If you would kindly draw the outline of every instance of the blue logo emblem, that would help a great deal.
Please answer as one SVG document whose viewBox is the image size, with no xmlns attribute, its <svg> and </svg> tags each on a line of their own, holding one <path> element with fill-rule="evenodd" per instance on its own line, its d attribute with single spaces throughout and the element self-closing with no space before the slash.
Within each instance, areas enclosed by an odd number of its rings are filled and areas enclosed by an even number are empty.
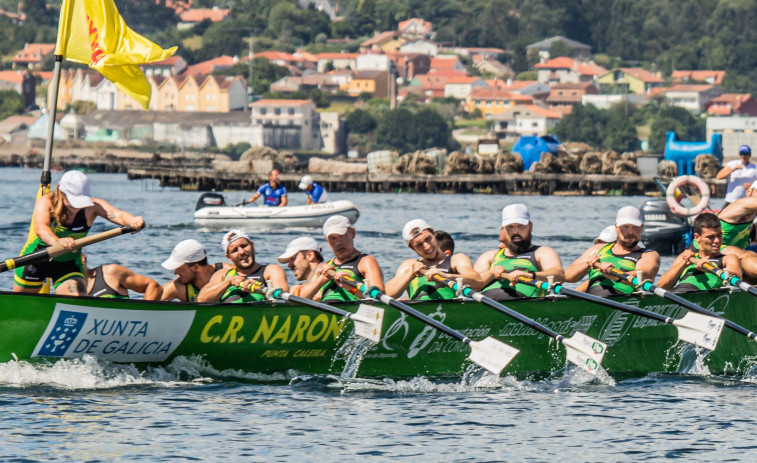
<svg viewBox="0 0 757 463">
<path fill-rule="evenodd" d="M 49 336 L 39 351 L 37 355 L 42 356 L 51 356 L 62 357 L 83 327 L 88 315 L 87 313 L 75 312 L 60 310 L 56 321 Z"/>
</svg>

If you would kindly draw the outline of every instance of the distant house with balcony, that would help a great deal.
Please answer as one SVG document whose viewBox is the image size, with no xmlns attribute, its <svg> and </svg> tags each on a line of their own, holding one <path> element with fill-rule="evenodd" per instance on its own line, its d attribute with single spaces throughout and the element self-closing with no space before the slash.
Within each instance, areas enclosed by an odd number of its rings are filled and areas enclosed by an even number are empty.
<svg viewBox="0 0 757 463">
<path fill-rule="evenodd" d="M 702 83 L 715 84 L 722 87 L 723 80 L 726 74 L 726 71 L 714 70 L 674 70 L 671 75 L 670 79 L 673 84 L 686 83 Z"/>
<path fill-rule="evenodd" d="M 376 32 L 373 38 L 368 39 L 360 44 L 360 49 L 361 53 L 369 51 L 397 52 L 402 44 L 407 40 L 398 36 L 400 35 L 395 31 L 386 31 L 384 32 Z"/>
<path fill-rule="evenodd" d="M 419 39 L 426 40 L 431 40 L 434 35 L 433 24 L 420 18 L 413 18 L 400 22 L 398 25 L 397 31 L 399 35 L 408 39 L 409 40 Z"/>
<path fill-rule="evenodd" d="M 475 88 L 487 88 L 488 86 L 486 82 L 479 77 L 469 76 L 464 77 L 452 78 L 447 81 L 444 87 L 444 97 L 452 97 L 461 100 L 466 100 L 471 94 Z"/>
<path fill-rule="evenodd" d="M 404 53 L 416 53 L 428 55 L 434 57 L 439 53 L 439 46 L 435 43 L 427 40 L 417 39 L 415 40 L 411 40 L 404 43 L 398 48 L 398 51 Z"/>
<path fill-rule="evenodd" d="M 489 119 L 495 115 L 500 114 L 519 104 L 530 104 L 534 101 L 532 97 L 504 90 L 499 90 L 488 87 L 483 88 L 474 88 L 465 105 L 468 112 L 472 112 L 478 109 L 483 117 Z"/>
<path fill-rule="evenodd" d="M 494 131 L 499 135 L 506 136 L 529 135 L 545 135 L 552 129 L 557 126 L 562 116 L 559 114 L 536 105 L 525 105 L 516 105 L 498 114 L 492 116 L 491 119 L 494 123 Z"/>
<path fill-rule="evenodd" d="M 597 81 L 599 77 L 609 73 L 606 69 L 592 62 L 583 62 L 566 57 L 558 57 L 535 65 L 534 67 L 537 71 L 537 81 L 550 85 L 558 83 L 570 83 L 593 82 Z"/>
<path fill-rule="evenodd" d="M 549 95 L 546 100 L 549 110 L 564 115 L 570 113 L 574 105 L 581 104 L 584 95 L 600 94 L 598 90 L 591 82 L 585 82 L 583 83 L 568 83 L 556 84 L 551 87 Z"/>
<path fill-rule="evenodd" d="M 384 98 L 389 97 L 389 81 L 390 77 L 389 73 L 380 71 L 361 71 L 354 75 L 351 81 L 339 88 L 341 90 L 353 96 L 358 96 L 364 93 L 369 93 L 375 98 Z"/>
<path fill-rule="evenodd" d="M 46 60 L 52 58 L 56 44 L 38 43 L 26 43 L 23 49 L 18 51 L 15 55 L 12 61 L 14 69 L 19 68 L 26 68 L 34 70 L 41 69 Z"/>
<path fill-rule="evenodd" d="M 711 100 L 719 96 L 723 93 L 721 88 L 717 85 L 711 84 L 677 84 L 661 91 L 669 104 L 683 108 L 695 114 L 700 114 L 706 110 Z"/>
<path fill-rule="evenodd" d="M 301 150 L 320 150 L 322 146 L 320 131 L 320 118 L 314 103 L 310 100 L 297 100 L 263 99 L 252 103 L 251 108 L 251 115 L 253 136 L 250 142 L 252 146 L 262 147 L 264 146 L 276 149 Z"/>
<path fill-rule="evenodd" d="M 642 68 L 617 68 L 597 78 L 601 89 L 615 87 L 619 87 L 623 89 L 624 93 L 647 94 L 655 88 L 661 87 L 665 84 L 665 80 L 653 73 Z"/>
<path fill-rule="evenodd" d="M 211 8 L 190 8 L 180 13 L 179 18 L 180 20 L 176 27 L 181 30 L 188 29 L 205 21 L 209 21 L 214 23 L 222 21 L 230 15 L 231 11 L 230 9 Z"/>
<path fill-rule="evenodd" d="M 757 100 L 750 94 L 741 94 L 725 93 L 710 100 L 707 110 L 707 114 L 715 116 L 742 116 L 757 117 Z"/>
</svg>

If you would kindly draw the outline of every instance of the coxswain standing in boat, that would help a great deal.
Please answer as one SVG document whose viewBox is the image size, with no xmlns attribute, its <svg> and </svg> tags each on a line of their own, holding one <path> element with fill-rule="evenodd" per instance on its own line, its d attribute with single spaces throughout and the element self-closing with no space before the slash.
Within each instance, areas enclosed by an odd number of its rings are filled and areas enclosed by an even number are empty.
<svg viewBox="0 0 757 463">
<path fill-rule="evenodd" d="M 351 225 L 348 218 L 340 215 L 335 215 L 326 220 L 323 226 L 324 235 L 335 257 L 317 267 L 314 279 L 302 287 L 301 296 L 323 301 L 355 301 L 363 298 L 363 294 L 359 292 L 353 292 L 351 287 L 341 281 L 346 277 L 359 282 L 365 282 L 367 286 L 376 287 L 383 292 L 385 288 L 383 274 L 379 265 L 374 257 L 360 251 L 354 247 L 355 230 Z"/>
<path fill-rule="evenodd" d="M 463 285 L 481 285 L 480 275 L 473 268 L 473 264 L 467 255 L 460 253 L 450 256 L 444 253 L 437 241 L 433 228 L 424 219 L 415 219 L 406 223 L 402 232 L 403 239 L 408 247 L 418 254 L 419 259 L 406 259 L 398 268 L 394 277 L 386 283 L 386 294 L 397 299 L 406 291 L 409 300 L 444 300 L 456 298 L 455 292 L 445 284 L 431 280 L 432 275 L 438 274 L 449 279 L 463 278 Z"/>
<path fill-rule="evenodd" d="M 264 196 L 264 205 L 269 206 L 280 206 L 282 207 L 287 205 L 287 192 L 285 187 L 279 183 L 279 170 L 273 169 L 268 173 L 269 182 L 261 186 L 251 198 L 246 203 L 244 202 L 241 204 L 254 203 L 260 196 Z"/>
<path fill-rule="evenodd" d="M 549 276 L 559 283 L 564 277 L 562 263 L 556 251 L 552 247 L 532 245 L 532 234 L 533 226 L 527 206 L 523 204 L 512 204 L 503 208 L 499 240 L 501 244 L 499 249 L 487 251 L 477 259 L 474 269 L 481 274 L 482 285 L 472 285 L 472 288 L 495 300 L 502 300 L 525 297 L 539 297 L 545 294 L 543 290 L 515 282 L 519 276 L 545 281 Z"/>
<path fill-rule="evenodd" d="M 330 201 L 328 194 L 322 186 L 314 182 L 312 176 L 308 175 L 304 175 L 299 184 L 299 188 L 305 191 L 307 198 L 307 204 L 310 205 L 320 203 L 326 203 Z"/>
<path fill-rule="evenodd" d="M 295 285 L 290 288 L 290 293 L 296 296 L 301 296 L 302 286 L 312 281 L 315 277 L 318 266 L 323 262 L 322 251 L 315 239 L 308 237 L 302 237 L 291 241 L 285 250 L 277 259 L 279 263 L 284 264 L 292 270 L 297 281 L 303 283 Z"/>
<path fill-rule="evenodd" d="M 261 294 L 258 290 L 265 287 L 268 281 L 272 287 L 288 291 L 288 286 L 284 270 L 276 264 L 263 265 L 255 261 L 255 252 L 254 243 L 247 234 L 240 230 L 231 230 L 222 238 L 222 246 L 226 256 L 234 266 L 228 269 L 224 268 L 214 273 L 207 285 L 203 287 L 198 296 L 198 302 L 242 303 L 265 300 L 265 295 Z"/>
<path fill-rule="evenodd" d="M 145 300 L 161 300 L 162 288 L 158 282 L 146 276 L 138 274 L 119 264 L 106 264 L 90 269 L 87 265 L 87 252 L 82 249 L 82 260 L 86 284 L 87 295 L 94 297 L 128 299 L 130 290 L 143 295 Z"/>
<path fill-rule="evenodd" d="M 56 294 L 73 295 L 86 295 L 86 284 L 83 264 L 80 251 L 74 250 L 75 240 L 86 236 L 95 219 L 100 216 L 119 226 L 130 226 L 137 232 L 145 226 L 143 218 L 118 209 L 104 200 L 90 197 L 90 187 L 88 177 L 80 171 L 68 171 L 61 178 L 54 191 L 43 196 L 36 203 L 33 218 L 33 233 L 21 252 L 22 256 L 56 244 L 72 252 L 67 253 L 48 261 L 32 264 L 15 269 L 13 292 L 39 293 L 43 287 L 47 278 L 51 278 Z"/>
<path fill-rule="evenodd" d="M 598 243 L 588 249 L 565 270 L 565 282 L 576 282 L 582 279 L 585 275 L 589 274 L 589 284 L 588 293 L 602 297 L 614 295 L 629 294 L 635 291 L 633 287 L 622 282 L 607 272 L 612 268 L 628 273 L 635 273 L 639 270 L 642 274 L 642 280 L 654 281 L 660 266 L 660 255 L 655 251 L 638 246 L 643 228 L 643 218 L 639 209 L 632 206 L 626 206 L 618 210 L 615 222 L 616 241 L 609 243 Z"/>
<path fill-rule="evenodd" d="M 208 264 L 206 248 L 199 242 L 193 239 L 187 239 L 177 244 L 168 259 L 161 264 L 165 269 L 173 271 L 177 278 L 165 284 L 163 288 L 162 300 L 178 300 L 184 302 L 196 302 L 200 291 L 210 280 L 214 273 L 226 267 L 231 268 L 231 266 L 223 263 Z"/>
<path fill-rule="evenodd" d="M 657 286 L 670 290 L 675 293 L 684 293 L 709 290 L 722 287 L 724 281 L 719 277 L 702 269 L 702 263 L 709 262 L 720 268 L 727 270 L 730 274 L 741 278 L 741 270 L 738 257 L 734 255 L 726 255 L 721 252 L 721 246 L 723 242 L 723 234 L 720 221 L 716 215 L 711 213 L 702 213 L 696 217 L 693 224 L 694 238 L 698 249 L 687 249 L 677 256 L 670 269 L 661 276 Z"/>
</svg>

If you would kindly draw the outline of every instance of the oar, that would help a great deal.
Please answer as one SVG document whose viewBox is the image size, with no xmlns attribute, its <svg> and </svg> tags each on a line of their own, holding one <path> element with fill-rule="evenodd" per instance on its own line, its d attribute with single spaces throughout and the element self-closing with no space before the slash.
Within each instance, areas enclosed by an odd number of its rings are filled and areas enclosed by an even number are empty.
<svg viewBox="0 0 757 463">
<path fill-rule="evenodd" d="M 8 259 L 0 263 L 0 272 L 3 272 L 34 263 L 48 260 L 73 251 L 80 249 L 85 246 L 106 240 L 124 234 L 133 232 L 135 230 L 130 226 L 122 226 L 111 230 L 94 235 L 81 238 L 74 241 L 74 249 L 70 250 L 56 244 L 26 255 Z"/>
<path fill-rule="evenodd" d="M 372 298 L 377 299 L 462 342 L 468 345 L 471 349 L 468 359 L 480 366 L 495 374 L 499 374 L 511 361 L 518 354 L 519 350 L 492 337 L 488 337 L 480 341 L 474 341 L 457 331 L 397 300 L 385 294 L 375 287 L 367 288 L 365 284 L 357 281 L 347 276 L 342 276 L 341 281 L 348 286 L 355 292 L 359 291 Z"/>
<path fill-rule="evenodd" d="M 591 373 L 596 375 L 606 349 L 607 345 L 583 333 L 577 331 L 569 339 L 530 318 L 478 292 L 467 286 L 460 286 L 457 282 L 434 273 L 430 279 L 440 282 L 455 291 L 459 291 L 465 296 L 473 299 L 503 313 L 516 320 L 562 343 L 566 348 L 568 361 Z"/>
<path fill-rule="evenodd" d="M 280 299 L 290 302 L 310 307 L 345 318 L 351 319 L 354 324 L 356 334 L 369 340 L 376 344 L 380 341 L 384 316 L 384 309 L 366 304 L 361 304 L 356 314 L 332 306 L 324 303 L 297 296 L 277 288 L 267 291 L 261 282 L 256 282 L 248 289 L 263 294 L 270 299 Z"/>
<path fill-rule="evenodd" d="M 711 351 L 715 350 L 723 328 L 724 321 L 721 317 L 704 315 L 688 312 L 684 317 L 677 319 L 661 315 L 661 314 L 590 294 L 569 289 L 560 284 L 552 285 L 548 282 L 535 280 L 520 276 L 518 282 L 548 291 L 552 289 L 555 293 L 574 297 L 628 313 L 644 317 L 675 326 L 680 340 Z"/>
<path fill-rule="evenodd" d="M 706 262 L 701 265 L 705 270 L 717 276 L 722 280 L 745 291 L 757 296 L 757 287 L 749 284 L 740 279 L 735 275 L 729 275 L 727 271 L 719 268 L 710 262 Z"/>
<path fill-rule="evenodd" d="M 670 300 L 687 308 L 692 311 L 718 318 L 723 319 L 726 326 L 734 331 L 744 335 L 753 340 L 757 341 L 757 334 L 719 315 L 683 298 L 655 285 L 648 281 L 641 281 L 632 275 L 623 272 L 613 267 L 609 271 L 609 273 L 625 281 L 629 284 L 635 287 L 640 286 L 643 290 L 654 293 L 656 295 Z"/>
</svg>

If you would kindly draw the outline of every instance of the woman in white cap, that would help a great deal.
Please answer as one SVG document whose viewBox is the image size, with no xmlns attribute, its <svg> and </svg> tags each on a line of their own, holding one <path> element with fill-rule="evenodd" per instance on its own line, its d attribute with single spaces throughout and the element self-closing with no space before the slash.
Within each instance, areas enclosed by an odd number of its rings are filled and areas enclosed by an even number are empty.
<svg viewBox="0 0 757 463">
<path fill-rule="evenodd" d="M 74 240 L 85 237 L 98 215 L 120 226 L 130 225 L 136 232 L 145 226 L 143 218 L 118 209 L 101 199 L 91 197 L 88 177 L 80 171 L 68 171 L 61 178 L 54 191 L 43 196 L 36 203 L 33 218 L 33 232 L 19 255 L 25 255 L 51 245 L 59 245 L 68 250 L 74 250 Z M 35 293 L 40 292 L 47 278 L 52 278 L 56 294 L 75 295 L 85 294 L 86 290 L 81 251 L 73 251 L 50 260 L 16 269 L 13 291 Z"/>
</svg>

